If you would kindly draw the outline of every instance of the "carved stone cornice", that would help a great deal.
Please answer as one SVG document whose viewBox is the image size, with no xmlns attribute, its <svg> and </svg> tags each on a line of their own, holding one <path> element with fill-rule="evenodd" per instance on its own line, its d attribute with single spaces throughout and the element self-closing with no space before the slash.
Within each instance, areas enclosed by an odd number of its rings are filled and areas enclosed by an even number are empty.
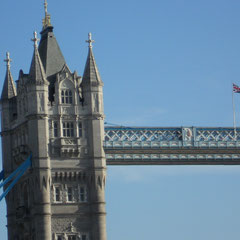
<svg viewBox="0 0 240 240">
<path fill-rule="evenodd" d="M 104 120 L 105 119 L 105 115 L 103 114 L 97 113 L 94 113 L 86 115 L 86 119 L 91 120 Z"/>
<path fill-rule="evenodd" d="M 48 118 L 48 114 L 32 114 L 25 117 L 29 120 L 38 120 L 47 119 Z"/>
<path fill-rule="evenodd" d="M 65 180 L 72 181 L 79 181 L 86 182 L 87 176 L 87 175 L 86 171 L 65 171 L 61 170 L 63 171 L 53 171 L 52 174 L 52 178 L 57 181 L 59 180 L 62 181 L 67 181 Z"/>
</svg>

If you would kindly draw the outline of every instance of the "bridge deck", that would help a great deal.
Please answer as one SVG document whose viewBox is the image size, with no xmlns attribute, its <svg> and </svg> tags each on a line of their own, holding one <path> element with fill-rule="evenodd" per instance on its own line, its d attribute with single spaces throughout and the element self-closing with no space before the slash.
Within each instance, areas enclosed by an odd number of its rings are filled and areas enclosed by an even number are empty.
<svg viewBox="0 0 240 240">
<path fill-rule="evenodd" d="M 240 133 L 239 129 L 234 130 L 233 128 L 210 128 L 192 127 L 170 128 L 159 128 L 105 127 L 105 136 L 104 147 L 108 166 L 109 165 L 240 165 Z"/>
</svg>

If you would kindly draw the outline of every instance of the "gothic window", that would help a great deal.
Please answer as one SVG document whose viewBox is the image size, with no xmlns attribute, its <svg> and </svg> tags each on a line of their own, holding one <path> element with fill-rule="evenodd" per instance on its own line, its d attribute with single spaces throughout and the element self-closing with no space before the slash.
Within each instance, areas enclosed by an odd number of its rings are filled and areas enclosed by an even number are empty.
<svg viewBox="0 0 240 240">
<path fill-rule="evenodd" d="M 54 202 L 62 202 L 62 191 L 60 186 L 54 186 Z"/>
<path fill-rule="evenodd" d="M 79 202 L 86 202 L 87 200 L 87 191 L 85 186 L 80 186 L 79 189 Z"/>
<path fill-rule="evenodd" d="M 59 184 L 55 184 L 53 188 L 52 201 L 55 203 L 78 203 L 76 202 L 82 203 L 87 202 L 87 189 L 85 185 L 79 185 L 75 184 L 75 185 L 70 184 L 63 188 L 63 186 Z"/>
<path fill-rule="evenodd" d="M 60 201 L 60 189 L 61 188 L 57 187 L 55 189 L 55 201 L 58 202 Z"/>
<path fill-rule="evenodd" d="M 79 122 L 78 125 L 78 137 L 82 137 L 82 122 Z"/>
<path fill-rule="evenodd" d="M 68 202 L 72 202 L 73 200 L 73 187 L 69 187 L 71 186 L 67 187 L 67 200 Z"/>
<path fill-rule="evenodd" d="M 72 104 L 73 100 L 72 93 L 72 91 L 67 89 L 66 90 L 62 90 L 61 93 L 62 104 Z"/>
<path fill-rule="evenodd" d="M 58 122 L 55 121 L 53 124 L 54 125 L 53 128 L 54 133 L 54 137 L 58 137 Z"/>
<path fill-rule="evenodd" d="M 74 137 L 74 133 L 73 122 L 64 122 L 62 123 L 63 131 L 63 137 Z"/>
</svg>

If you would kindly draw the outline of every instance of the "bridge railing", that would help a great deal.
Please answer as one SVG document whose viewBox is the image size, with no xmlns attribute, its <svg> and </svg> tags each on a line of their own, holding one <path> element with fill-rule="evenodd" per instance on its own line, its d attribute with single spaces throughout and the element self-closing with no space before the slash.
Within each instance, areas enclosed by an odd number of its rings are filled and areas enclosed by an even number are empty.
<svg viewBox="0 0 240 240">
<path fill-rule="evenodd" d="M 219 148 L 224 147 L 240 147 L 240 129 L 229 128 L 225 128 L 197 127 L 187 127 L 171 128 L 157 127 L 153 128 L 134 127 L 105 127 L 105 135 L 104 148 L 146 148 L 171 147 L 175 148 L 184 147 L 215 147 Z"/>
</svg>

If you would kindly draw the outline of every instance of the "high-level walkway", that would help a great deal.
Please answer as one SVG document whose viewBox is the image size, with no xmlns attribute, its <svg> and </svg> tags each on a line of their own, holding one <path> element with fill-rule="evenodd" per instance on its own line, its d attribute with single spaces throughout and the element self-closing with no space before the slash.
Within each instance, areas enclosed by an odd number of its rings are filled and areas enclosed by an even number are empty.
<svg viewBox="0 0 240 240">
<path fill-rule="evenodd" d="M 193 127 L 181 127 L 177 128 L 165 127 L 107 127 L 105 129 L 105 136 L 104 147 L 107 161 L 107 165 L 236 165 L 240 164 L 240 129 L 227 128 Z"/>
</svg>

